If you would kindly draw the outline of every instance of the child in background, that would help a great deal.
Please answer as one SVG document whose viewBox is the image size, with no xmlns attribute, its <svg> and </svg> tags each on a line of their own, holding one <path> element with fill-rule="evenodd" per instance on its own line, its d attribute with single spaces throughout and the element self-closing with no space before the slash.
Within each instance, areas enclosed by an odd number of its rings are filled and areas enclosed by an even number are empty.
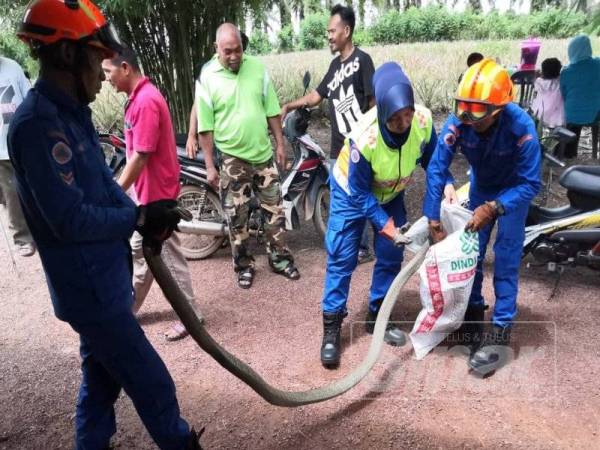
<svg viewBox="0 0 600 450">
<path fill-rule="evenodd" d="M 484 57 L 481 53 L 477 52 L 473 52 L 468 55 L 467 60 L 467 68 L 472 66 L 472 65 L 477 63 L 481 61 Z M 461 81 L 463 76 L 463 73 L 461 73 L 458 79 L 458 80 L 459 85 Z"/>
<path fill-rule="evenodd" d="M 543 61 L 541 66 L 542 72 L 542 76 L 536 79 L 534 87 L 535 97 L 532 104 L 532 109 L 536 118 L 541 121 L 542 125 L 551 128 L 565 125 L 565 118 L 563 97 L 560 90 L 560 74 L 562 66 L 560 61 L 556 58 L 548 58 Z"/>
</svg>

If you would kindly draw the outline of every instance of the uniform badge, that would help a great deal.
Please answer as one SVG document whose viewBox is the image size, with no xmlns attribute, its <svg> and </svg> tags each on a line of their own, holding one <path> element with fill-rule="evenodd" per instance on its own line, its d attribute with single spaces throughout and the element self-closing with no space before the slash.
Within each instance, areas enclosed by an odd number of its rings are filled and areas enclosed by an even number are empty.
<svg viewBox="0 0 600 450">
<path fill-rule="evenodd" d="M 360 158 L 360 153 L 358 149 L 356 147 L 352 146 L 351 152 L 350 155 L 351 161 L 355 164 L 357 164 L 359 162 Z"/>
<path fill-rule="evenodd" d="M 448 132 L 444 137 L 444 143 L 449 146 L 453 146 L 456 142 L 456 137 L 454 133 Z"/>
<path fill-rule="evenodd" d="M 74 175 L 72 171 L 71 171 L 67 173 L 59 172 L 59 174 L 62 180 L 65 184 L 69 186 L 73 183 L 74 179 Z"/>
<path fill-rule="evenodd" d="M 59 141 L 54 146 L 51 151 L 53 158 L 58 164 L 63 165 L 68 163 L 72 158 L 72 152 L 70 148 L 63 142 Z"/>
</svg>

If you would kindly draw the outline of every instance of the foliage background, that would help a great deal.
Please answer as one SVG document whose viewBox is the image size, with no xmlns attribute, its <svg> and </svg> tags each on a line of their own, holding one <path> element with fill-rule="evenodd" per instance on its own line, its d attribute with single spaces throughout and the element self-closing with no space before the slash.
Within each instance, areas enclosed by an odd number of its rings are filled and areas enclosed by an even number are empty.
<svg viewBox="0 0 600 450">
<path fill-rule="evenodd" d="M 468 41 L 413 43 L 385 46 L 364 47 L 371 56 L 376 67 L 387 61 L 396 61 L 402 66 L 411 80 L 419 102 L 436 111 L 446 111 L 450 105 L 459 76 L 466 68 L 466 59 L 469 53 L 478 51 L 489 57 L 496 58 L 507 67 L 520 63 L 520 40 L 482 40 L 480 41 Z M 326 72 L 332 57 L 328 50 L 313 51 L 263 56 L 280 99 L 283 103 L 302 95 L 302 76 L 307 69 L 312 75 L 311 87 L 316 87 Z M 538 66 L 544 58 L 558 57 L 564 65 L 568 63 L 567 53 L 568 39 L 543 39 L 538 60 Z M 592 39 L 593 50 L 596 55 L 600 53 L 600 38 L 596 37 Z"/>
<path fill-rule="evenodd" d="M 302 94 L 300 79 L 305 70 L 311 70 L 314 84 L 321 79 L 332 57 L 327 50 L 318 51 L 326 46 L 326 27 L 332 0 L 244 0 L 98 0 L 98 5 L 103 8 L 125 41 L 138 52 L 144 70 L 160 88 L 170 105 L 176 130 L 186 132 L 189 112 L 193 99 L 193 84 L 201 65 L 212 56 L 215 30 L 224 21 L 236 22 L 244 30 L 248 16 L 253 17 L 254 29 L 245 31 L 251 36 L 249 52 L 264 56 L 282 103 Z M 600 32 L 600 10 L 587 12 L 587 0 L 578 0 L 567 10 L 565 0 L 535 0 L 532 4 L 533 13 L 528 15 L 490 13 L 482 16 L 480 0 L 470 0 L 470 7 L 466 12 L 454 13 L 440 6 L 421 7 L 420 0 L 375 0 L 375 5 L 383 12 L 371 27 L 355 29 L 355 42 L 370 51 L 376 65 L 388 60 L 396 60 L 402 64 L 411 78 L 420 101 L 435 110 L 447 109 L 457 79 L 468 53 L 477 50 L 509 64 L 518 62 L 519 39 L 532 35 L 544 37 L 541 57 L 557 56 L 566 64 L 566 41 L 556 39 L 572 37 L 583 29 L 589 32 Z M 35 78 L 38 64 L 30 57 L 27 49 L 14 35 L 15 25 L 22 16 L 26 0 L 0 0 L 0 53 L 16 60 Z M 104 89 L 94 107 L 95 118 L 101 126 L 108 126 L 120 117 L 124 98 Z M 282 28 L 273 42 L 268 39 L 268 19 L 275 6 L 279 11 Z M 299 14 L 302 19 L 299 34 L 294 33 L 291 23 L 291 14 Z M 358 0 L 357 15 L 363 18 L 365 4 L 363 0 Z M 598 52 L 598 41 L 594 40 L 594 48 Z"/>
</svg>

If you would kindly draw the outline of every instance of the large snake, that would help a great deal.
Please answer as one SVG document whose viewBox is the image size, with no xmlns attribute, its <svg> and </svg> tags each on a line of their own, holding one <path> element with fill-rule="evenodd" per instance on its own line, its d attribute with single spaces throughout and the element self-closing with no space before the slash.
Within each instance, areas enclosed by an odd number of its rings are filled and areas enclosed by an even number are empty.
<svg viewBox="0 0 600 450">
<path fill-rule="evenodd" d="M 268 402 L 276 406 L 294 407 L 324 401 L 343 394 L 359 383 L 369 372 L 377 361 L 382 348 L 384 335 L 390 314 L 399 296 L 400 292 L 410 277 L 414 274 L 425 257 L 429 244 L 425 243 L 416 254 L 404 267 L 392 282 L 379 311 L 368 353 L 362 362 L 354 371 L 337 381 L 319 388 L 295 392 L 278 389 L 270 385 L 255 371 L 242 361 L 219 345 L 206 330 L 203 324 L 179 288 L 160 256 L 160 249 L 144 243 L 143 248 L 145 258 L 161 289 L 187 330 L 200 347 L 210 355 L 222 366 L 249 386 Z"/>
</svg>

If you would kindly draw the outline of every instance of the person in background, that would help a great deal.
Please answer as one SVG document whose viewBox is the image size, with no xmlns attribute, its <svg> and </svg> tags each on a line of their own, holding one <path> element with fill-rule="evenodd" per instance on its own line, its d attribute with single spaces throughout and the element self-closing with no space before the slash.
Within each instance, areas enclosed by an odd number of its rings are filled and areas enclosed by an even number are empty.
<svg viewBox="0 0 600 450">
<path fill-rule="evenodd" d="M 117 92 L 123 92 L 129 96 L 125 109 L 125 134 L 127 163 L 118 182 L 126 193 L 133 185 L 134 196 L 137 203 L 143 205 L 163 198 L 176 201 L 180 188 L 179 178 L 180 168 L 177 157 L 174 131 L 168 106 L 165 99 L 155 86 L 141 72 L 135 52 L 127 47 L 111 59 L 104 60 L 102 65 L 107 79 Z M 197 306 L 188 265 L 182 252 L 178 236 L 174 233 L 163 244 L 162 249 L 163 259 L 186 298 L 200 316 Z M 135 231 L 130 242 L 132 250 L 134 267 L 133 282 L 135 297 L 133 312 L 138 313 L 151 288 L 154 278 L 144 258 L 142 246 L 143 236 Z M 165 334 L 167 341 L 173 341 L 185 337 L 188 333 L 181 322 L 177 322 L 171 330 Z"/>
<path fill-rule="evenodd" d="M 468 55 L 466 62 L 467 64 L 467 68 L 479 62 L 484 59 L 484 57 L 481 53 L 477 52 L 473 52 Z M 462 79 L 463 75 L 463 73 L 461 73 L 458 79 L 458 83 L 460 83 Z"/>
<path fill-rule="evenodd" d="M 365 52 L 354 45 L 352 40 L 355 23 L 355 15 L 352 7 L 339 5 L 332 7 L 327 31 L 329 44 L 332 54 L 339 53 L 331 62 L 327 72 L 316 89 L 305 96 L 283 105 L 281 115 L 283 120 L 289 112 L 302 107 L 315 107 L 324 99 L 329 99 L 329 115 L 331 127 L 331 143 L 330 150 L 331 168 L 334 164 L 344 144 L 344 139 L 361 119 L 366 111 L 375 105 L 372 89 L 372 77 L 375 69 L 371 57 Z M 361 239 L 358 260 L 360 264 L 374 260 L 369 244 L 368 226 L 366 222 Z"/>
<path fill-rule="evenodd" d="M 19 255 L 25 257 L 32 256 L 35 252 L 35 246 L 30 232 L 25 220 L 14 183 L 14 171 L 9 158 L 7 143 L 7 138 L 11 120 L 17 108 L 22 102 L 30 88 L 30 84 L 19 64 L 11 59 L 0 56 L 0 198 L 6 209 L 13 241 Z"/>
<path fill-rule="evenodd" d="M 540 121 L 542 125 L 551 128 L 565 125 L 564 103 L 560 89 L 560 74 L 562 66 L 560 61 L 556 58 L 548 58 L 543 61 L 541 65 L 541 76 L 536 79 L 534 86 L 535 97 L 532 103 L 532 110 L 536 118 Z"/>
<path fill-rule="evenodd" d="M 600 119 L 600 58 L 592 56 L 591 42 L 588 36 L 580 35 L 572 39 L 568 46 L 569 63 L 562 71 L 560 75 L 560 87 L 565 107 L 565 116 L 568 129 L 574 132 L 577 136 L 576 140 L 567 144 L 565 150 L 565 158 L 576 158 L 582 125 L 597 123 Z"/>
<path fill-rule="evenodd" d="M 9 132 L 9 153 L 15 169 L 17 188 L 27 222 L 38 248 L 56 317 L 70 325 L 80 338 L 81 380 L 74 419 L 76 433 L 75 446 L 77 450 L 111 448 L 110 441 L 116 430 L 115 403 L 123 389 L 130 397 L 140 418 L 156 444 L 161 450 L 199 450 L 198 435 L 181 416 L 174 383 L 164 363 L 145 335 L 132 313 L 131 255 L 128 240 L 137 229 L 154 248 L 175 229 L 180 217 L 172 201 L 161 199 L 138 208 L 113 179 L 104 159 L 88 105 L 94 101 L 104 79 L 101 63 L 121 50 L 121 45 L 111 26 L 94 3 L 69 0 L 35 0 L 28 5 L 17 36 L 27 43 L 40 64 L 40 77 L 14 115 Z M 128 447 L 137 447 L 134 442 L 128 442 Z"/>
<path fill-rule="evenodd" d="M 389 61 L 378 68 L 373 75 L 373 90 L 378 108 L 369 111 L 350 133 L 333 168 L 331 178 L 330 214 L 325 239 L 327 254 L 327 264 L 322 302 L 323 320 L 323 337 L 320 354 L 322 366 L 333 369 L 339 365 L 341 357 L 340 331 L 343 320 L 347 315 L 347 302 L 352 274 L 356 267 L 360 238 L 366 219 L 376 228 L 375 249 L 376 260 L 373 271 L 365 329 L 371 335 L 383 300 L 392 282 L 400 270 L 403 259 L 403 245 L 409 242 L 399 228 L 406 223 L 404 193 L 418 164 L 426 168 L 437 141 L 430 110 L 415 103 L 412 85 L 399 65 Z M 406 338 L 403 331 L 389 322 L 384 337 L 386 343 L 395 346 L 404 345 Z M 448 177 L 448 195 L 454 194 L 451 177 Z"/>
<path fill-rule="evenodd" d="M 239 30 L 233 24 L 225 23 L 218 28 L 216 35 L 216 55 L 203 68 L 197 88 L 198 124 L 199 140 L 205 159 L 209 183 L 220 188 L 221 201 L 228 221 L 234 268 L 239 288 L 247 289 L 252 286 L 255 273 L 253 256 L 249 254 L 247 247 L 249 206 L 253 192 L 258 198 L 265 217 L 265 231 L 269 264 L 272 270 L 290 280 L 299 280 L 300 273 L 294 264 L 294 258 L 286 244 L 285 219 L 278 166 L 286 168 L 286 156 L 281 125 L 279 102 L 272 83 L 263 63 L 257 58 L 244 54 L 242 40 Z M 215 165 L 213 149 L 216 145 L 223 156 L 219 174 Z M 276 148 L 274 153 L 269 136 L 268 129 L 272 130 L 276 143 Z"/>
<path fill-rule="evenodd" d="M 458 87 L 454 105 L 454 114 L 450 115 L 443 127 L 427 171 L 427 188 L 423 210 L 429 221 L 430 234 L 434 244 L 447 237 L 440 221 L 440 206 L 447 178 L 447 171 L 457 151 L 463 153 L 471 167 L 469 199 L 469 206 L 473 211 L 473 216 L 466 226 L 466 230 L 479 233 L 479 258 L 474 282 L 462 328 L 458 332 L 458 340 L 471 349 L 468 367 L 484 375 L 493 371 L 507 361 L 504 357 L 510 343 L 511 329 L 517 310 L 518 283 L 526 218 L 530 202 L 540 190 L 541 153 L 534 122 L 526 112 L 513 102 L 513 84 L 507 71 L 491 59 L 485 59 L 467 69 Z M 493 227 L 497 222 L 498 227 L 494 247 L 494 288 L 496 300 L 490 324 L 484 332 L 483 326 L 485 303 L 482 295 L 483 263 Z"/>
<path fill-rule="evenodd" d="M 188 134 L 186 144 L 186 151 L 189 158 L 195 159 L 197 154 L 201 149 L 199 148 L 198 137 L 197 102 L 197 95 L 202 69 L 206 63 L 201 63 L 198 67 L 198 75 L 195 82 L 195 95 L 193 104 L 190 112 L 188 130 Z M 249 39 L 245 33 L 241 32 L 242 46 L 243 51 L 245 52 L 249 43 Z"/>
</svg>

